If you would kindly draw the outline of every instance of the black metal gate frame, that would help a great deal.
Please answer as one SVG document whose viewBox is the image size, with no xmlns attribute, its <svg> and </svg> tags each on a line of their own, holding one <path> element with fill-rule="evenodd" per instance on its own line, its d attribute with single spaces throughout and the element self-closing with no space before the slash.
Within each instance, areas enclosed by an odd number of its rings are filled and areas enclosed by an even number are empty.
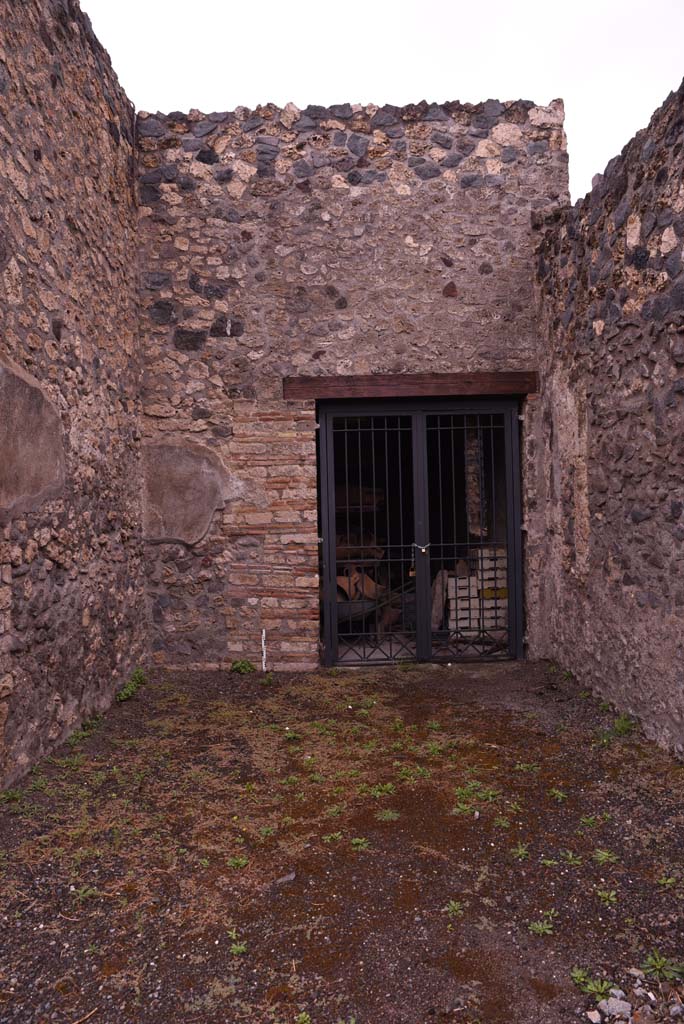
<svg viewBox="0 0 684 1024">
<path fill-rule="evenodd" d="M 518 399 L 451 399 L 416 399 L 318 402 L 319 438 L 320 535 L 322 539 L 321 566 L 323 585 L 323 664 L 334 665 L 338 657 L 337 587 L 335 575 L 336 553 L 335 492 L 332 419 L 337 416 L 409 415 L 413 416 L 413 432 L 415 544 L 419 547 L 428 547 L 428 482 L 426 416 L 436 414 L 503 414 L 505 431 L 506 498 L 507 510 L 508 591 L 512 598 L 508 603 L 508 654 L 511 659 L 520 659 L 523 653 L 523 608 L 520 455 L 518 420 L 519 404 Z M 429 611 L 430 571 L 429 559 L 423 558 L 416 561 L 416 592 L 425 598 L 417 603 L 416 660 L 487 661 L 487 656 L 463 658 L 451 655 L 442 659 L 432 659 Z"/>
</svg>

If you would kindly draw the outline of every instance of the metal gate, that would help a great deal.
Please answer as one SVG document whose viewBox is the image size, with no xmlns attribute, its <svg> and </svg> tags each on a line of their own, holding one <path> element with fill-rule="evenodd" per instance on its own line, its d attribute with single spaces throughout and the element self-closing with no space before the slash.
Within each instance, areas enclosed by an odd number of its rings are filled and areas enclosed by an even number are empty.
<svg viewBox="0 0 684 1024">
<path fill-rule="evenodd" d="M 356 664 L 416 660 L 447 661 L 521 656 L 522 597 L 520 541 L 519 457 L 516 401 L 421 401 L 320 404 L 320 489 L 322 534 L 322 637 L 325 664 Z"/>
</svg>

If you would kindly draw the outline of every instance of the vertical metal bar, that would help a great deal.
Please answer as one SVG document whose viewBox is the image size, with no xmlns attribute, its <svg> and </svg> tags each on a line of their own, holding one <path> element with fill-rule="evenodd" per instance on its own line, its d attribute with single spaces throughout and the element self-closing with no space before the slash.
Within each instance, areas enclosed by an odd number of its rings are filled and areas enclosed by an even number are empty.
<svg viewBox="0 0 684 1024">
<path fill-rule="evenodd" d="M 390 520 L 389 481 L 389 428 L 388 417 L 386 414 L 383 418 L 384 469 L 385 518 L 385 555 L 388 579 L 388 585 L 391 589 L 392 571 L 392 556 Z M 393 640 L 392 642 L 391 632 L 387 640 L 389 656 L 391 660 Z"/>
<path fill-rule="evenodd" d="M 444 504 L 443 481 L 443 469 L 442 465 L 443 455 L 442 447 L 443 431 L 443 422 L 446 417 L 439 416 L 435 417 L 437 425 L 436 435 L 438 440 L 438 482 L 439 520 L 439 563 L 438 572 L 442 573 L 445 567 L 444 556 Z M 432 623 L 431 606 L 433 601 L 429 600 L 430 608 L 430 633 L 432 637 Z M 444 577 L 440 574 L 439 580 L 439 584 L 443 589 L 444 583 Z M 429 505 L 429 494 L 428 496 L 428 507 Z M 431 590 L 428 596 L 431 597 Z"/>
<path fill-rule="evenodd" d="M 522 637 L 523 615 L 521 521 L 520 484 L 520 457 L 517 412 L 517 406 L 510 406 L 505 413 L 507 514 L 509 613 L 509 655 L 517 659 L 523 657 Z"/>
<path fill-rule="evenodd" d="M 401 627 L 405 629 L 406 613 L 404 586 L 404 575 L 405 569 L 404 560 L 404 512 L 403 489 L 403 454 L 402 450 L 403 440 L 401 427 L 402 419 L 398 414 L 395 427 L 397 442 L 397 463 L 399 530 L 399 562 L 401 585 L 400 589 L 401 603 L 401 617 L 400 621 Z M 387 486 L 389 496 L 389 468 L 388 468 Z M 390 646 L 390 652 L 393 653 L 394 645 L 393 642 Z"/>
<path fill-rule="evenodd" d="M 499 590 L 499 569 L 498 546 L 496 534 L 497 518 L 497 509 L 495 477 L 495 448 L 494 443 L 496 418 L 493 414 L 490 418 L 489 439 L 491 514 L 491 521 L 492 527 L 490 541 L 491 548 L 495 553 L 493 561 L 493 594 L 494 629 L 498 631 L 500 627 L 500 611 L 498 594 Z"/>
<path fill-rule="evenodd" d="M 458 568 L 459 554 L 457 545 L 458 541 L 458 525 L 456 479 L 456 458 L 455 445 L 456 427 L 454 422 L 455 418 L 453 413 L 450 417 L 451 479 L 452 485 L 453 548 L 454 590 L 453 605 L 449 593 L 449 586 L 447 582 L 447 626 L 449 630 L 448 643 L 458 645 L 459 621 L 460 612 L 457 594 L 458 590 Z M 455 628 L 452 632 L 448 619 L 453 616 L 455 620 Z"/>
<path fill-rule="evenodd" d="M 332 417 L 323 411 L 320 418 L 321 488 L 321 499 L 323 538 L 324 577 L 323 594 L 324 665 L 333 665 L 338 658 L 337 631 L 336 541 L 334 455 Z"/>
<path fill-rule="evenodd" d="M 424 412 L 416 411 L 412 417 L 414 508 L 414 541 L 419 547 L 414 549 L 416 572 L 416 655 L 418 660 L 429 660 L 432 648 L 430 628 L 430 569 L 428 523 L 428 501 L 429 487 L 427 461 L 426 417 Z M 421 552 L 420 547 L 426 548 L 426 553 Z"/>
<path fill-rule="evenodd" d="M 366 638 L 368 626 L 368 617 L 365 604 L 366 598 L 366 566 L 363 559 L 364 531 L 364 507 L 363 484 L 363 463 L 361 438 L 362 430 L 362 421 L 360 417 L 357 421 L 357 438 L 358 478 L 358 559 L 360 563 L 361 587 L 360 601 L 362 602 L 361 625 L 361 634 L 362 660 L 367 661 L 367 647 Z"/>
</svg>

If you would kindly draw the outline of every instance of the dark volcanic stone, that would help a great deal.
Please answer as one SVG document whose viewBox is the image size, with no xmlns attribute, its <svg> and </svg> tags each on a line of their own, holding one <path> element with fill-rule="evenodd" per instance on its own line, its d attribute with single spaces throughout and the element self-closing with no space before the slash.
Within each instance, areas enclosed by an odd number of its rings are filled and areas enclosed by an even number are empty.
<svg viewBox="0 0 684 1024">
<path fill-rule="evenodd" d="M 428 180 L 436 177 L 441 174 L 441 170 L 439 166 L 431 163 L 424 163 L 414 168 L 415 173 L 421 180 Z"/>
<path fill-rule="evenodd" d="M 483 106 L 483 112 L 486 117 L 493 119 L 499 118 L 504 112 L 504 106 L 498 100 L 488 99 Z"/>
<path fill-rule="evenodd" d="M 228 320 L 226 314 L 221 314 L 216 317 L 211 326 L 209 333 L 211 337 L 220 337 L 227 336 L 228 332 Z"/>
<path fill-rule="evenodd" d="M 177 183 L 180 190 L 184 192 L 193 192 L 197 187 L 197 181 L 192 176 L 185 174 L 178 174 Z"/>
<path fill-rule="evenodd" d="M 631 258 L 631 263 L 638 269 L 643 269 L 648 265 L 649 257 L 648 249 L 644 247 L 637 247 L 634 251 Z"/>
<path fill-rule="evenodd" d="M 502 163 L 513 163 L 518 157 L 519 151 L 516 147 L 510 146 L 506 146 L 502 148 L 501 157 Z"/>
<path fill-rule="evenodd" d="M 348 182 L 353 185 L 357 185 L 361 183 L 362 177 L 361 172 L 355 169 L 349 172 L 347 176 Z"/>
<path fill-rule="evenodd" d="M 684 282 L 675 285 L 670 292 L 671 307 L 675 310 L 684 310 Z"/>
<path fill-rule="evenodd" d="M 203 330 L 194 330 L 182 328 L 176 328 L 173 339 L 174 345 L 179 351 L 199 351 L 204 347 L 207 337 L 207 332 Z"/>
<path fill-rule="evenodd" d="M 243 122 L 242 127 L 243 132 L 250 132 L 255 130 L 263 125 L 263 119 L 257 116 L 253 116 Z"/>
<path fill-rule="evenodd" d="M 212 165 L 218 163 L 219 157 L 215 150 L 210 147 L 204 147 L 196 154 L 196 159 L 200 162 L 208 165 Z"/>
<path fill-rule="evenodd" d="M 222 183 L 231 181 L 234 173 L 232 168 L 225 166 L 223 166 L 216 169 L 214 173 L 214 177 L 217 182 Z"/>
<path fill-rule="evenodd" d="M 311 130 L 317 128 L 317 122 L 308 116 L 302 115 L 297 122 L 293 125 L 295 131 L 299 132 Z"/>
<path fill-rule="evenodd" d="M 455 283 L 452 281 L 447 283 L 444 287 L 442 291 L 443 296 L 451 298 L 457 297 L 457 289 Z"/>
<path fill-rule="evenodd" d="M 155 271 L 156 272 L 147 272 L 144 276 L 145 287 L 150 290 L 159 290 L 170 286 L 171 282 L 171 273 Z"/>
<path fill-rule="evenodd" d="M 529 155 L 539 155 L 548 152 L 549 148 L 549 144 L 548 140 L 533 141 L 527 145 L 527 151 Z"/>
<path fill-rule="evenodd" d="M 666 271 L 671 278 L 675 278 L 680 272 L 682 268 L 682 263 L 681 254 L 678 250 L 674 250 L 665 258 L 664 265 Z"/>
<path fill-rule="evenodd" d="M 453 168 L 458 166 L 464 158 L 463 154 L 456 152 L 451 152 L 440 163 L 441 168 Z"/>
<path fill-rule="evenodd" d="M 464 174 L 460 180 L 460 184 L 463 189 L 466 189 L 474 187 L 481 187 L 483 184 L 483 178 L 479 175 L 470 173 L 471 174 Z"/>
<path fill-rule="evenodd" d="M 302 179 L 310 177 L 313 173 L 313 167 L 305 160 L 302 159 L 297 161 L 293 165 L 293 173 L 295 177 Z"/>
<path fill-rule="evenodd" d="M 330 107 L 330 113 L 334 118 L 344 120 L 351 119 L 353 112 L 351 106 L 348 102 L 343 104 L 335 104 Z"/>
<path fill-rule="evenodd" d="M 140 137 L 147 138 L 158 138 L 166 135 L 166 128 L 157 118 L 149 117 L 144 119 L 139 118 L 137 124 L 137 132 Z"/>
<path fill-rule="evenodd" d="M 398 114 L 383 109 L 379 109 L 373 116 L 370 122 L 370 126 L 372 129 L 381 128 L 394 124 L 398 119 Z"/>
<path fill-rule="evenodd" d="M 158 299 L 150 308 L 149 312 L 151 319 L 156 323 L 161 325 L 168 324 L 172 321 L 174 312 L 173 303 L 169 300 Z"/>
<path fill-rule="evenodd" d="M 195 137 L 202 138 L 213 132 L 216 128 L 216 123 L 210 120 L 203 120 L 192 125 L 192 132 Z"/>
<path fill-rule="evenodd" d="M 630 206 L 628 199 L 624 198 L 616 208 L 613 214 L 613 219 L 616 230 L 620 229 L 626 221 L 629 214 Z"/>
<path fill-rule="evenodd" d="M 438 131 L 434 131 L 431 136 L 431 141 L 440 147 L 447 150 L 451 149 L 453 144 L 453 139 L 449 134 Z"/>
<path fill-rule="evenodd" d="M 356 161 L 352 155 L 336 160 L 334 165 L 337 169 L 345 173 L 355 167 Z"/>
<path fill-rule="evenodd" d="M 141 184 L 159 184 L 162 179 L 162 173 L 160 167 L 145 173 L 140 176 L 140 180 Z"/>
<path fill-rule="evenodd" d="M 428 109 L 425 115 L 425 120 L 430 121 L 448 121 L 448 116 L 442 108 L 442 107 L 437 104 L 431 104 Z"/>
<path fill-rule="evenodd" d="M 142 205 L 149 205 L 158 202 L 161 198 L 161 191 L 157 185 L 149 184 L 142 184 L 140 190 L 140 201 Z"/>
<path fill-rule="evenodd" d="M 368 138 L 352 132 L 347 142 L 347 147 L 356 157 L 363 157 L 367 152 L 369 144 Z"/>
<path fill-rule="evenodd" d="M 238 319 L 231 319 L 230 324 L 230 336 L 236 338 L 240 337 L 244 334 L 245 328 L 243 322 Z"/>
</svg>

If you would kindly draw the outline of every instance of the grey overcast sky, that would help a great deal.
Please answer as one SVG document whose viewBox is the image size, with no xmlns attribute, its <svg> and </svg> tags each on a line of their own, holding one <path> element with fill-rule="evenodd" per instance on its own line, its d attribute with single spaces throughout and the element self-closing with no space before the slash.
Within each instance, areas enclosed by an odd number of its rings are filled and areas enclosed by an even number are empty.
<svg viewBox="0 0 684 1024">
<path fill-rule="evenodd" d="M 543 105 L 560 96 L 565 100 L 572 200 L 586 194 L 593 178 L 625 144 L 684 77 L 684 0 L 497 0 L 367 0 L 363 3 L 316 0 L 261 0 L 257 3 L 203 0 L 81 0 L 102 43 L 108 49 L 121 82 L 137 109 L 155 112 L 197 108 L 206 112 L 267 103 L 307 105 L 345 102 L 402 104 L 417 101 L 530 99 Z"/>
</svg>

